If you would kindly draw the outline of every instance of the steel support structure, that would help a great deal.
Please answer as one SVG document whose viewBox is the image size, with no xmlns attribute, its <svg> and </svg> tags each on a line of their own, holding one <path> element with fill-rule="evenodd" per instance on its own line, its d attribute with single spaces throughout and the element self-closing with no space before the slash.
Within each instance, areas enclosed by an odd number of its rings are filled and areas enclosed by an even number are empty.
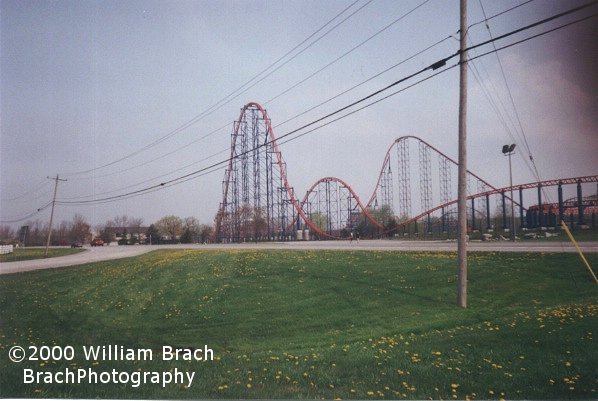
<svg viewBox="0 0 598 401">
<path fill-rule="evenodd" d="M 537 190 L 538 198 L 538 226 L 543 228 L 544 224 L 544 216 L 542 200 L 542 185 L 538 184 Z"/>
<path fill-rule="evenodd" d="M 520 226 L 521 228 L 525 227 L 524 216 L 523 197 L 523 190 L 520 186 L 519 189 L 519 202 Z"/>
<path fill-rule="evenodd" d="M 397 143 L 398 169 L 398 181 L 399 189 L 398 193 L 399 205 L 399 211 L 400 217 L 411 217 L 411 194 L 410 177 L 409 148 L 407 140 L 399 140 Z"/>
<path fill-rule="evenodd" d="M 264 111 L 256 107 L 244 107 L 239 118 L 234 124 L 231 136 L 231 161 L 225 173 L 223 184 L 223 199 L 217 217 L 217 240 L 230 242 L 258 241 L 288 238 L 289 234 L 286 229 L 287 223 L 292 220 L 293 213 L 289 193 L 293 192 L 285 183 L 285 178 L 282 173 L 286 168 L 279 151 L 270 140 L 269 130 L 270 122 Z"/>
<path fill-rule="evenodd" d="M 307 193 L 301 204 L 295 197 L 293 188 L 289 184 L 286 174 L 287 166 L 283 160 L 265 110 L 255 103 L 250 103 L 243 108 L 240 117 L 233 125 L 230 160 L 225 172 L 222 201 L 216 217 L 216 241 L 246 241 L 285 240 L 293 238 L 297 229 L 308 228 L 322 238 L 338 238 L 356 227 L 358 221 L 374 228 L 372 236 L 384 231 L 385 222 L 376 220 L 371 209 L 374 200 L 378 205 L 393 208 L 393 174 L 398 177 L 398 210 L 401 216 L 411 218 L 398 224 L 403 228 L 412 221 L 415 225 L 415 232 L 419 231 L 417 221 L 426 220 L 425 232 L 431 231 L 431 217 L 436 210 L 442 210 L 442 231 L 447 230 L 451 223 L 447 218 L 451 212 L 448 208 L 456 202 L 451 199 L 451 164 L 457 163 L 418 137 L 407 136 L 396 139 L 387 152 L 375 190 L 367 205 L 363 205 L 358 197 L 346 182 L 334 177 L 321 178 Z M 474 174 L 467 171 L 466 181 L 470 190 L 467 198 L 471 200 L 471 228 L 482 229 L 486 218 L 486 228 L 490 228 L 489 196 L 496 196 L 503 209 L 503 228 L 506 228 L 506 202 L 518 203 L 505 193 L 513 189 L 519 189 L 519 211 L 522 227 L 524 222 L 523 189 L 536 188 L 538 192 L 538 210 L 536 216 L 529 214 L 540 226 L 556 224 L 557 207 L 542 205 L 542 188 L 550 186 L 559 186 L 558 219 L 565 219 L 565 208 L 577 207 L 577 224 L 584 224 L 584 203 L 581 184 L 589 182 L 598 182 L 598 176 L 579 177 L 524 184 L 498 190 Z M 417 141 L 419 148 L 419 185 L 422 214 L 411 217 L 411 200 L 409 146 L 409 139 Z M 439 193 L 440 206 L 434 207 L 431 156 L 432 150 L 438 154 L 439 166 Z M 569 201 L 562 200 L 562 185 L 577 184 L 577 198 Z M 391 156 L 392 147 L 396 147 L 398 170 L 393 170 Z M 322 225 L 321 229 L 313 222 L 318 212 Z M 478 197 L 486 197 L 486 202 L 477 202 L 478 211 L 474 199 Z M 477 194 L 472 192 L 477 183 Z"/>
<path fill-rule="evenodd" d="M 582 190 L 581 181 L 577 181 L 577 196 L 578 216 L 578 224 L 580 225 L 584 225 L 584 221 L 583 212 L 584 208 L 583 207 L 583 197 Z"/>
<path fill-rule="evenodd" d="M 490 196 L 488 195 L 485 196 L 486 202 L 485 200 L 486 219 L 486 230 L 489 231 L 492 229 L 491 219 L 490 212 Z"/>
<path fill-rule="evenodd" d="M 478 205 L 480 217 L 479 230 L 482 231 L 484 230 L 484 226 L 483 219 L 486 219 L 486 228 L 489 224 L 488 220 L 487 222 L 489 213 L 488 212 L 488 203 L 486 202 L 480 202 Z M 477 193 L 484 192 L 488 190 L 488 186 L 483 182 L 479 180 L 477 180 Z"/>
<path fill-rule="evenodd" d="M 451 176 L 451 164 L 449 160 L 443 154 L 438 154 L 439 174 L 440 192 L 440 199 L 441 203 L 446 203 L 452 199 Z M 449 225 L 447 213 L 448 209 L 443 208 L 441 215 L 442 232 L 448 232 L 447 225 Z"/>
<path fill-rule="evenodd" d="M 385 206 L 389 207 L 392 212 L 393 208 L 393 203 L 394 205 L 393 196 L 393 175 L 392 173 L 391 164 L 387 162 L 387 167 L 384 172 L 381 178 L 380 185 L 380 203 L 379 207 Z"/>
<path fill-rule="evenodd" d="M 430 149 L 424 142 L 419 142 L 419 170 L 420 192 L 422 212 L 431 209 L 432 205 L 432 188 L 431 165 L 431 154 Z M 428 213 L 424 232 L 430 232 L 431 230 L 430 216 Z"/>
<path fill-rule="evenodd" d="M 560 182 L 558 185 L 558 199 L 559 219 L 559 223 L 565 219 L 564 211 L 563 196 L 563 192 L 562 185 Z"/>
</svg>

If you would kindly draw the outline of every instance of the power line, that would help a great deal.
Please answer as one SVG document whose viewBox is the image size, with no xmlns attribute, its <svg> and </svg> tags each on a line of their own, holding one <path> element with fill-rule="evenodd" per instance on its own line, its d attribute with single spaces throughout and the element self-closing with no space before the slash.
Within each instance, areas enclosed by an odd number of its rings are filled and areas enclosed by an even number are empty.
<svg viewBox="0 0 598 401">
<path fill-rule="evenodd" d="M 448 40 L 452 37 L 450 35 L 446 37 L 404 59 L 353 86 L 330 98 L 297 114 L 278 124 L 274 128 L 279 127 L 308 113 L 341 96 L 390 71 Z M 222 154 L 226 150 L 221 150 L 211 155 L 177 169 L 153 178 L 148 179 L 126 187 L 105 192 L 98 194 L 75 197 L 67 198 L 63 198 L 66 200 L 80 199 L 117 192 L 121 190 L 137 186 L 156 179 L 164 177 L 182 170 L 195 164 L 202 162 L 218 155 Z M 127 171 L 144 166 L 165 157 L 175 153 L 216 133 L 227 127 L 229 123 L 205 135 L 167 153 L 145 162 L 128 168 Z M 89 178 L 102 178 L 123 173 L 120 171 L 106 174 L 99 176 Z M 77 179 L 90 179 L 88 178 L 74 178 Z"/>
<path fill-rule="evenodd" d="M 491 91 L 484 83 L 481 74 L 478 69 L 475 61 L 471 58 L 471 63 L 468 64 L 474 78 L 479 84 L 483 94 L 487 99 L 496 115 L 513 142 L 518 143 L 519 141 L 515 137 L 511 128 L 505 117 L 506 116 L 517 133 L 515 125 L 503 102 L 498 94 L 498 90 L 490 78 L 489 82 L 495 94 L 495 98 L 492 96 Z M 532 168 L 527 159 L 521 154 L 523 161 L 532 172 Z M 482 67 L 487 75 L 490 76 L 490 75 L 483 62 L 479 60 Z"/>
<path fill-rule="evenodd" d="M 451 35 L 444 38 L 404 59 L 397 63 L 370 77 L 332 97 L 282 122 L 274 126 L 273 128 L 279 127 L 309 112 L 314 110 L 331 101 L 378 77 L 407 62 L 451 38 Z M 96 194 L 75 197 L 63 198 L 63 200 L 72 200 L 90 198 L 96 196 L 106 195 L 135 187 L 157 179 L 165 177 L 212 158 L 226 152 L 230 148 L 226 148 L 201 159 L 164 174 L 124 187 Z M 229 125 L 228 122 L 226 125 L 166 154 L 139 165 L 134 166 L 127 169 L 129 171 L 133 169 L 150 163 L 158 159 L 174 153 L 219 131 Z M 100 178 L 114 175 L 122 172 L 116 172 L 103 175 L 95 178 Z"/>
<path fill-rule="evenodd" d="M 45 179 L 43 179 L 32 187 L 32 188 L 21 194 L 12 198 L 7 198 L 0 200 L 3 202 L 9 202 L 18 200 L 24 198 L 29 195 L 38 191 L 45 187 L 50 183 Z"/>
<path fill-rule="evenodd" d="M 356 0 L 345 8 L 313 33 L 296 46 L 241 86 L 230 93 L 210 107 L 167 134 L 145 146 L 131 153 L 113 161 L 91 169 L 65 174 L 67 176 L 82 175 L 108 167 L 123 161 L 132 157 L 163 142 L 199 121 L 203 118 L 229 102 L 273 73 L 293 59 L 299 55 L 294 56 L 289 60 L 269 73 L 264 77 L 250 87 L 239 93 L 237 92 L 263 74 L 314 36 L 356 4 L 360 0 Z M 299 52 L 299 54 L 308 49 L 343 23 L 373 1 L 369 0 L 368 2 L 352 13 L 306 47 Z"/>
<path fill-rule="evenodd" d="M 340 13 L 317 31 L 286 54 L 270 66 L 240 87 L 233 93 L 228 95 L 212 107 L 215 110 L 210 110 L 209 114 L 219 109 L 258 84 L 264 80 L 300 55 L 316 43 L 333 31 L 339 26 L 370 4 L 374 0 L 370 0 L 332 27 L 322 35 L 309 44 L 283 63 L 259 79 L 259 75 L 260 75 L 272 67 L 303 44 L 326 26 L 356 3 L 356 1 Z M 243 87 L 251 83 L 251 85 L 243 89 Z M 242 89 L 238 94 L 236 92 Z M 220 102 L 225 101 L 224 104 Z"/>
<path fill-rule="evenodd" d="M 278 137 L 277 142 L 341 113 L 386 91 L 429 70 L 436 70 L 445 66 L 447 61 L 461 53 L 458 51 L 452 55 L 446 57 L 418 71 L 396 81 L 374 92 L 311 122 Z M 238 158 L 274 142 L 271 140 L 238 155 L 225 159 L 206 167 L 170 180 L 138 190 L 119 195 L 94 200 L 75 202 L 58 202 L 62 204 L 88 204 L 119 200 L 138 195 L 182 182 L 203 173 L 219 167 L 229 162 L 234 158 Z M 496 38 L 468 47 L 466 51 L 471 50 L 537 26 L 596 4 L 593 2 L 570 10 L 531 24 L 502 35 Z M 598 15 L 594 14 L 528 37 L 492 50 L 467 60 L 474 60 L 501 50 L 505 49 L 566 27 L 589 19 Z M 369 104 L 309 131 L 310 132 L 362 110 L 399 93 L 407 88 L 403 88 Z M 459 64 L 456 64 L 414 84 L 408 87 L 412 87 L 443 72 L 453 68 Z M 306 134 L 297 135 L 293 140 Z M 281 143 L 288 143 L 291 139 Z"/>
<path fill-rule="evenodd" d="M 486 23 L 491 20 L 502 15 L 512 11 L 518 8 L 528 4 L 534 1 L 535 0 L 528 0 L 524 2 L 512 7 L 508 9 L 493 15 L 492 16 L 487 18 L 484 12 L 484 19 L 480 21 L 476 22 L 472 24 L 467 27 L 467 32 L 471 28 L 485 22 Z"/>
<path fill-rule="evenodd" d="M 425 0 L 417 6 L 385 26 L 369 37 L 343 54 L 308 76 L 299 82 L 293 85 L 264 103 L 267 104 L 290 91 L 313 77 L 322 71 L 334 64 L 394 25 L 430 1 L 431 0 Z M 237 91 L 228 95 L 203 113 L 210 113 L 217 109 L 211 110 L 215 107 L 219 108 L 245 92 L 266 78 L 299 55 L 362 9 L 374 0 L 370 0 L 365 4 L 346 17 L 311 43 L 306 47 L 272 71 L 241 92 L 233 96 Z M 128 170 L 135 169 L 154 162 L 165 157 L 175 153 L 216 133 L 229 125 L 227 124 L 193 141 L 164 154 L 145 162 L 128 168 Z M 321 28 L 286 54 L 239 88 L 238 90 L 242 88 L 256 79 L 263 73 L 283 59 L 325 27 L 328 23 Z M 105 175 L 86 178 L 85 179 L 94 178 L 92 179 L 102 178 L 122 173 L 119 170 Z M 371 80 L 408 60 L 406 60 L 388 69 L 369 79 Z M 336 96 L 338 97 L 347 92 L 368 81 L 366 80 L 352 88 Z M 313 107 L 309 110 L 304 112 L 300 115 L 304 114 L 326 103 L 324 102 L 319 105 Z M 351 7 L 349 6 L 335 17 L 329 23 L 342 14 Z M 298 115 L 285 121 L 285 123 L 300 116 Z M 424 52 L 423 51 L 411 57 L 412 58 Z M 228 101 L 218 106 L 224 100 Z"/>
<path fill-rule="evenodd" d="M 532 36 L 515 42 L 489 52 L 484 53 L 471 59 L 472 60 L 485 56 L 491 53 L 495 53 L 499 50 L 502 50 L 530 40 L 547 34 L 572 25 L 583 22 L 590 19 L 598 16 L 598 13 L 596 13 L 591 15 L 584 17 L 578 19 L 543 32 L 536 34 Z M 533 158 L 530 151 L 529 163 L 525 157 L 523 159 L 533 175 L 539 179 L 539 173 L 536 166 Z M 550 200 L 550 196 L 549 195 L 544 188 L 541 188 L 545 199 Z M 592 5 L 596 4 L 598 2 L 594 2 Z"/>
<path fill-rule="evenodd" d="M 211 136 L 221 131 L 230 125 L 230 122 L 204 135 L 173 150 L 156 157 L 144 162 L 127 168 L 127 172 L 137 168 L 142 167 L 164 158 L 180 151 L 187 148 L 192 145 L 206 139 Z M 72 178 L 70 179 L 79 180 L 96 179 L 108 177 L 118 174 L 122 174 L 122 171 L 117 171 L 105 174 L 97 176 L 89 177 Z M 198 161 L 191 164 L 195 164 L 200 161 Z M 174 170 L 179 171 L 180 169 Z M 203 161 L 204 159 L 199 160 Z"/>
<path fill-rule="evenodd" d="M 339 61 L 365 44 L 372 40 L 379 35 L 414 12 L 421 7 L 431 0 L 424 0 L 424 1 L 409 11 L 388 24 L 366 39 L 350 49 L 327 64 L 300 81 L 265 102 L 264 104 L 267 104 L 275 100 L 299 86 L 334 64 Z"/>
<path fill-rule="evenodd" d="M 274 126 L 274 128 L 281 126 L 297 118 L 310 112 L 319 107 L 332 101 L 349 92 L 378 77 L 407 62 L 429 50 L 439 45 L 445 41 L 451 38 L 451 36 L 449 36 L 443 39 L 442 39 L 420 51 L 397 63 L 353 86 L 332 97 L 331 97 L 320 103 L 304 111 L 299 113 L 288 119 Z"/>
<path fill-rule="evenodd" d="M 531 161 L 533 169 L 532 172 L 536 178 L 537 181 L 541 181 L 539 173 L 537 168 L 534 162 L 531 149 L 524 130 L 521 121 L 517 108 L 515 104 L 513 96 L 500 58 L 498 52 L 495 53 L 497 59 L 503 81 L 507 90 L 512 107 L 514 112 L 523 141 L 528 153 L 529 159 Z M 486 17 L 486 13 L 481 0 L 479 0 L 480 6 L 482 10 L 484 17 Z M 486 27 L 488 31 L 491 39 L 493 36 L 490 27 L 487 23 L 486 19 Z M 492 45 L 495 49 L 495 44 L 493 41 Z"/>
<path fill-rule="evenodd" d="M 595 0 L 590 2 L 574 8 L 568 10 L 554 15 L 550 17 L 540 20 L 536 22 L 506 33 L 495 38 L 490 39 L 467 48 L 467 51 L 475 49 L 497 41 L 513 35 L 530 29 L 535 27 L 565 16 L 592 6 L 596 5 L 598 1 Z M 521 40 L 523 41 L 513 43 L 512 45 L 514 45 L 525 41 L 529 39 Z M 451 58 L 459 54 L 461 52 L 457 50 L 457 53 L 453 56 Z M 568 26 L 569 25 L 565 25 L 561 27 Z M 493 53 L 491 52 L 486 54 Z"/>
<path fill-rule="evenodd" d="M 288 119 L 278 124 L 277 127 L 287 123 L 345 94 L 370 81 L 408 61 L 452 37 L 450 34 L 448 37 L 434 44 L 369 78 L 334 96 Z M 425 4 L 428 0 L 420 4 L 410 11 L 392 22 L 361 43 L 298 83 L 287 89 L 264 104 L 268 103 L 294 88 L 336 62 L 396 23 Z M 149 164 L 178 152 L 215 134 L 227 127 L 228 123 L 211 132 L 173 150 L 139 164 L 126 168 L 129 171 Z M 257 78 L 305 43 L 335 19 L 341 15 L 357 2 L 358 0 L 350 5 L 338 14 L 331 20 L 303 41 L 273 63 L 244 84 L 235 91 L 222 99 L 224 100 Z M 311 46 L 370 3 L 371 0 L 355 11 L 314 41 L 307 46 Z M 471 26 L 487 21 L 511 11 L 534 0 L 528 0 L 528 1 L 503 11 L 485 20 L 479 21 Z M 119 174 L 123 174 L 121 170 L 105 174 L 91 177 L 71 178 L 76 180 L 105 178 Z M 299 52 L 283 64 L 284 65 L 300 54 Z M 150 178 L 135 185 L 139 185 L 151 180 Z M 267 75 L 269 75 L 277 70 L 273 70 Z M 246 90 L 235 96 L 236 97 L 246 91 Z M 301 51 L 306 51 L 307 47 Z M 260 82 L 267 77 L 263 77 Z M 184 167 L 175 171 L 180 171 Z"/>
<path fill-rule="evenodd" d="M 1 225 L 2 224 L 9 224 L 21 222 L 29 219 L 45 210 L 52 205 L 51 201 L 46 204 L 42 206 L 35 211 L 28 214 L 24 216 L 18 217 L 8 218 L 4 220 L 0 220 Z"/>
<path fill-rule="evenodd" d="M 132 188 L 170 175 L 174 174 L 194 165 L 201 163 L 220 155 L 230 150 L 228 147 L 217 152 L 198 160 L 176 169 L 168 172 L 131 185 L 108 191 L 91 195 L 80 196 L 74 197 L 64 198 L 61 200 L 70 200 L 90 198 L 96 196 L 109 194 Z"/>
</svg>

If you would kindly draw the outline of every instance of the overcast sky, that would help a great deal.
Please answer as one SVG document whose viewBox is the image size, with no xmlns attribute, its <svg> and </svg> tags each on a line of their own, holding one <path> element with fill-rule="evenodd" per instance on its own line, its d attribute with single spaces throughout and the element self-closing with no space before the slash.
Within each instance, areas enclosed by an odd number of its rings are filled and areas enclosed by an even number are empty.
<svg viewBox="0 0 598 401">
<path fill-rule="evenodd" d="M 226 158 L 233 123 L 243 105 L 253 100 L 265 106 L 274 126 L 371 77 L 439 41 L 446 39 L 431 49 L 325 105 L 275 128 L 278 137 L 453 53 L 458 49 L 459 1 L 453 0 L 293 1 L 1 1 L 0 140 L 0 220 L 18 220 L 51 201 L 53 182 L 45 177 L 59 175 L 69 180 L 59 184 L 58 200 L 91 200 L 138 190 L 194 171 Z M 498 52 L 524 132 L 542 180 L 598 174 L 597 24 L 596 17 Z M 298 194 L 303 194 L 319 177 L 336 176 L 350 183 L 362 199 L 368 201 L 386 150 L 396 137 L 416 135 L 457 159 L 458 68 L 454 68 L 382 102 L 281 147 L 290 181 Z M 82 213 L 93 226 L 122 213 L 152 223 L 164 215 L 195 216 L 203 223 L 212 223 L 222 195 L 223 169 L 184 183 L 130 199 L 84 206 L 57 206 L 56 220 L 70 220 L 75 213 Z M 514 159 L 514 184 L 536 181 L 523 160 L 527 155 L 520 136 L 510 137 L 474 76 L 470 72 L 468 122 L 469 169 L 496 186 L 508 185 L 507 164 L 500 151 L 503 144 L 516 142 L 518 153 Z M 584 2 L 534 0 L 487 22 L 494 37 L 569 9 Z M 495 54 L 474 60 L 484 87 L 512 113 L 510 98 Z M 201 118 L 196 118 L 300 44 L 345 9 L 339 17 L 284 59 L 304 51 L 260 82 Z M 495 43 L 498 47 L 597 12 L 598 5 Z M 488 18 L 525 1 L 481 1 Z M 470 45 L 490 39 L 485 23 L 469 28 Z M 405 15 L 397 22 L 302 84 L 287 90 Z M 469 25 L 484 20 L 480 1 L 469 0 Z M 306 45 L 345 19 L 341 24 L 310 47 Z M 30 218 L 48 221 L 48 209 Z M 583 187 L 587 194 L 596 192 L 596 184 Z M 470 56 L 493 50 L 490 44 Z M 146 146 L 173 132 L 156 146 Z"/>
</svg>

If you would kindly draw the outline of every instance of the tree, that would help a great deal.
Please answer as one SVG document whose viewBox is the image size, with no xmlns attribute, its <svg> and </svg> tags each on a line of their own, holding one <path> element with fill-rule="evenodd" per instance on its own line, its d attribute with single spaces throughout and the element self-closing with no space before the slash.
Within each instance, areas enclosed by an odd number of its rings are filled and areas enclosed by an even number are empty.
<svg viewBox="0 0 598 401">
<path fill-rule="evenodd" d="M 114 229 L 115 225 L 113 220 L 107 220 L 104 224 L 100 224 L 95 227 L 95 231 L 97 235 L 104 243 L 109 244 L 115 240 L 115 236 Z"/>
<path fill-rule="evenodd" d="M 118 245 L 129 245 L 128 235 L 126 226 L 125 228 L 123 228 L 121 233 L 120 238 L 118 241 Z"/>
<path fill-rule="evenodd" d="M 159 244 L 160 242 L 161 237 L 155 225 L 151 224 L 148 228 L 146 234 L 146 243 L 151 244 Z"/>
<path fill-rule="evenodd" d="M 314 226 L 318 228 L 320 230 L 324 232 L 328 232 L 328 217 L 324 214 L 320 212 L 314 212 L 310 214 L 309 218 Z"/>
<path fill-rule="evenodd" d="M 376 235 L 378 231 L 378 227 L 374 226 L 370 220 L 366 216 L 364 213 L 360 213 L 358 223 L 356 229 L 360 236 L 367 237 L 371 237 Z M 368 213 L 377 221 L 381 221 L 377 219 L 383 214 L 380 209 L 368 208 Z"/>
<path fill-rule="evenodd" d="M 135 234 L 135 238 L 134 242 L 140 243 L 141 241 L 141 227 L 143 223 L 143 218 L 132 218 L 130 219 L 129 220 L 129 224 L 132 230 L 132 234 Z"/>
<path fill-rule="evenodd" d="M 90 226 L 82 215 L 76 214 L 73 219 L 70 225 L 69 234 L 69 238 L 73 241 L 87 242 L 91 240 L 91 233 Z"/>
<path fill-rule="evenodd" d="M 127 227 L 129 224 L 129 217 L 125 215 L 121 215 L 123 216 L 117 216 L 113 219 L 114 227 Z"/>
<path fill-rule="evenodd" d="M 252 224 L 253 226 L 253 238 L 256 240 L 262 239 L 267 236 L 268 224 L 264 215 L 264 210 L 261 208 L 255 208 L 254 213 Z"/>
<path fill-rule="evenodd" d="M 214 228 L 213 227 L 209 225 L 204 224 L 200 226 L 200 231 L 199 229 L 200 235 L 200 241 L 201 243 L 205 243 L 210 242 L 214 232 Z"/>
<path fill-rule="evenodd" d="M 191 228 L 186 227 L 183 232 L 183 233 L 180 238 L 180 242 L 186 244 L 193 243 L 193 235 L 190 229 Z"/>
<path fill-rule="evenodd" d="M 72 240 L 76 240 L 73 238 L 71 238 L 71 226 L 72 224 L 66 221 L 62 221 L 57 228 L 53 230 L 52 239 L 55 244 L 63 245 L 67 243 Z"/>
<path fill-rule="evenodd" d="M 183 229 L 183 222 L 181 218 L 173 215 L 169 215 L 163 217 L 154 224 L 161 236 L 167 236 L 171 241 L 175 241 L 179 238 L 182 233 Z"/>
<path fill-rule="evenodd" d="M 28 221 L 25 225 L 29 226 L 29 233 L 27 241 L 27 246 L 41 246 L 45 245 L 45 242 L 47 238 L 48 228 L 49 227 L 47 223 L 42 223 L 39 219 L 34 221 Z"/>
<path fill-rule="evenodd" d="M 377 208 L 368 208 L 368 213 L 377 221 L 383 225 L 385 225 L 394 217 L 392 209 L 389 205 L 383 205 Z"/>
<path fill-rule="evenodd" d="M 185 237 L 186 243 L 195 243 L 199 242 L 200 236 L 200 224 L 197 218 L 191 216 L 184 219 L 184 231 L 183 236 Z M 185 243 L 182 237 L 181 238 L 181 242 Z"/>
<path fill-rule="evenodd" d="M 395 217 L 391 217 L 384 226 L 387 237 L 393 237 L 396 233 L 397 235 L 397 230 L 398 224 Z"/>
<path fill-rule="evenodd" d="M 1 227 L 0 225 L 0 243 L 4 243 L 9 244 L 13 242 L 15 238 L 15 234 L 11 227 L 6 225 L 2 225 Z"/>
</svg>

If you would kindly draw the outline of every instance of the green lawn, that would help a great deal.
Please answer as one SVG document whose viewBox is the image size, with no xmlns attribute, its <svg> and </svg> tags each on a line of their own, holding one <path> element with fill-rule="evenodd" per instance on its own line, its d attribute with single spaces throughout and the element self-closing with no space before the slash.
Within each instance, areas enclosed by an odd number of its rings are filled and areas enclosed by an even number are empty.
<svg viewBox="0 0 598 401">
<path fill-rule="evenodd" d="M 134 258 L 96 263 L 84 266 L 0 276 L 0 397 L 89 398 L 244 398 L 465 399 L 591 399 L 598 398 L 598 348 L 593 336 L 598 334 L 598 286 L 590 280 L 589 274 L 575 254 L 543 254 L 479 253 L 470 255 L 469 286 L 469 309 L 456 308 L 455 254 L 421 252 L 241 251 L 162 250 Z M 146 384 L 135 388 L 128 384 L 23 384 L 23 368 L 46 372 L 83 368 L 104 371 L 142 372 L 179 370 L 196 372 L 192 386 Z M 72 345 L 77 352 L 73 361 L 26 361 L 19 364 L 8 361 L 8 350 L 14 345 L 33 345 Z M 157 353 L 153 361 L 86 361 L 80 347 L 110 344 L 136 349 L 147 348 Z M 162 361 L 158 354 L 164 344 L 182 349 L 200 349 L 207 345 L 214 351 L 215 360 L 206 362 Z M 598 254 L 588 254 L 589 263 L 598 267 Z"/>
<path fill-rule="evenodd" d="M 45 248 L 15 248 L 13 252 L 8 254 L 4 254 L 0 255 L 0 262 L 10 262 L 28 260 L 36 259 L 40 259 L 45 257 Z M 84 250 L 80 248 L 50 248 L 48 251 L 48 257 L 64 256 L 73 254 L 78 253 Z"/>
</svg>

